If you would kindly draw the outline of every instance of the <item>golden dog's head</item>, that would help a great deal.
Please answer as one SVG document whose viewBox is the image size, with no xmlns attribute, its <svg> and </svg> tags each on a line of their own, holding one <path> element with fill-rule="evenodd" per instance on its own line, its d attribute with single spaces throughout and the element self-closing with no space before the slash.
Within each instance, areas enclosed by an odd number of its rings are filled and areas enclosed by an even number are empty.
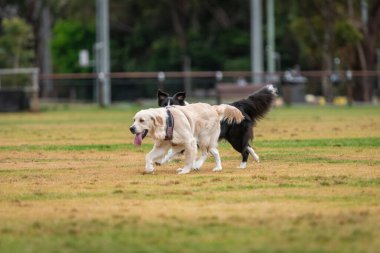
<svg viewBox="0 0 380 253">
<path fill-rule="evenodd" d="M 130 128 L 131 133 L 135 135 L 135 142 L 134 140 L 135 145 L 141 145 L 142 141 L 148 134 L 152 134 L 156 131 L 158 127 L 162 127 L 163 125 L 163 119 L 161 115 L 160 114 L 160 108 L 156 109 L 152 109 L 142 110 L 135 114 L 134 119 L 133 117 L 134 122 Z"/>
</svg>

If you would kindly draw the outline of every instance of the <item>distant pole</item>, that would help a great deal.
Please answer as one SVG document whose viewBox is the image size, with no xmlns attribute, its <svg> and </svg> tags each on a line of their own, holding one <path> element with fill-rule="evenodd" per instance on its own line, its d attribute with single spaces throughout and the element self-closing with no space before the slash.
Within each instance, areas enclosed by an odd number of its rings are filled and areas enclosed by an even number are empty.
<svg viewBox="0 0 380 253">
<path fill-rule="evenodd" d="M 368 4 L 367 0 L 361 0 L 361 16 L 363 24 L 367 24 L 368 20 Z"/>
<path fill-rule="evenodd" d="M 255 73 L 263 73 L 263 56 L 262 33 L 262 0 L 250 0 L 250 11 L 251 43 L 251 71 L 252 81 L 254 84 L 258 84 L 262 82 L 262 75 L 255 75 Z"/>
<path fill-rule="evenodd" d="M 367 24 L 368 22 L 368 4 L 367 0 L 361 0 L 361 10 L 362 28 L 364 28 L 365 33 L 366 32 L 368 32 Z M 368 76 L 367 75 L 363 75 L 362 77 L 363 93 L 363 98 L 365 102 L 370 102 L 370 92 Z M 368 70 L 367 67 L 366 59 L 364 59 L 365 63 L 364 71 Z"/>
<path fill-rule="evenodd" d="M 273 73 L 276 71 L 275 64 L 275 27 L 274 6 L 274 0 L 268 0 L 266 1 L 267 5 L 267 9 L 266 7 L 267 13 L 267 70 L 269 73 Z"/>
<path fill-rule="evenodd" d="M 377 85 L 377 92 L 379 97 L 380 95 L 380 48 L 377 48 L 377 70 L 379 73 L 378 72 Z"/>
<path fill-rule="evenodd" d="M 108 5 L 108 0 L 97 0 L 97 34 L 98 56 L 97 63 L 99 67 L 97 70 L 98 78 L 98 100 L 101 107 L 109 106 L 111 103 L 111 94 L 109 73 L 110 71 L 109 41 L 109 18 L 108 14 L 109 10 Z"/>
<path fill-rule="evenodd" d="M 40 57 L 40 70 L 42 74 L 52 74 L 51 52 L 49 46 L 49 41 L 51 38 L 51 12 L 49 6 L 42 7 L 42 13 L 41 17 L 42 21 L 40 22 L 39 37 L 40 41 L 38 49 L 38 53 Z M 46 80 L 42 80 L 43 85 L 42 94 L 43 97 L 48 97 L 53 95 L 53 85 L 52 80 L 48 79 Z"/>
</svg>

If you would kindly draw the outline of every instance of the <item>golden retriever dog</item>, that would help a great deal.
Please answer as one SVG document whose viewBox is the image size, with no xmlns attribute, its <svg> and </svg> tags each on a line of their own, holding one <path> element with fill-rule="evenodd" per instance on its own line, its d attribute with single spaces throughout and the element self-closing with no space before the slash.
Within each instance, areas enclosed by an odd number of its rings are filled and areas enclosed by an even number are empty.
<svg viewBox="0 0 380 253">
<path fill-rule="evenodd" d="M 145 173 L 152 173 L 154 170 L 153 163 L 163 160 L 162 159 L 171 147 L 175 153 L 184 150 L 185 160 L 185 166 L 176 171 L 180 174 L 184 174 L 189 173 L 192 168 L 200 169 L 206 159 L 209 151 L 214 156 L 216 165 L 212 171 L 222 171 L 221 160 L 217 148 L 220 131 L 220 121 L 225 120 L 231 124 L 235 123 L 239 123 L 245 118 L 240 110 L 232 106 L 224 104 L 220 105 L 211 105 L 203 103 L 197 103 L 184 106 L 174 106 L 166 108 L 158 108 L 142 110 L 136 113 L 134 117 L 134 122 L 129 130 L 135 135 L 135 145 L 140 145 L 145 136 L 151 137 L 154 141 L 154 147 L 146 156 L 146 160 Z M 196 162 L 197 143 L 202 153 L 201 157 Z"/>
</svg>

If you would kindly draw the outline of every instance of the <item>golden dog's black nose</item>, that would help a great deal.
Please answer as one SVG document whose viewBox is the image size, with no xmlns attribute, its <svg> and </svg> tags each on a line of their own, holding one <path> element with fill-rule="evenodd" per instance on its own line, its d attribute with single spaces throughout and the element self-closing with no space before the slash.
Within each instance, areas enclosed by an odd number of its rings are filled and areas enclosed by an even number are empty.
<svg viewBox="0 0 380 253">
<path fill-rule="evenodd" d="M 135 134 L 135 128 L 136 127 L 132 126 L 130 128 L 131 133 L 134 134 Z"/>
</svg>

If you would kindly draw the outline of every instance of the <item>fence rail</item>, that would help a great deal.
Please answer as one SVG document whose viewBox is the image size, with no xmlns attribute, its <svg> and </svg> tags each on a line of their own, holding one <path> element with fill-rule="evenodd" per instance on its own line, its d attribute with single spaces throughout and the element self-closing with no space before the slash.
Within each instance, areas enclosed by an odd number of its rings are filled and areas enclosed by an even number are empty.
<svg viewBox="0 0 380 253">
<path fill-rule="evenodd" d="M 292 93 L 301 99 L 296 100 L 303 101 L 306 94 L 324 97 L 328 100 L 336 96 L 344 96 L 352 101 L 369 101 L 368 97 L 380 97 L 380 71 L 343 71 L 301 71 L 297 73 L 301 76 L 306 77 L 306 83 L 302 86 L 294 88 L 290 91 L 286 87 L 286 83 L 284 77 L 289 71 L 280 71 L 272 73 L 263 72 L 259 73 L 253 73 L 249 71 L 201 71 L 175 72 L 171 71 L 165 72 L 161 71 L 139 72 L 115 72 L 109 73 L 111 83 L 112 101 L 133 101 L 139 99 L 154 99 L 158 87 L 172 93 L 183 90 L 187 91 L 189 96 L 199 99 L 216 97 L 216 86 L 221 83 L 234 83 L 238 85 L 245 84 L 249 85 L 251 78 L 255 76 L 260 77 L 263 83 L 274 83 L 279 88 L 281 96 Z M 61 74 L 36 74 L 33 79 L 38 81 L 39 93 L 43 99 L 51 101 L 81 101 L 96 102 L 98 97 L 98 73 L 63 73 Z M 17 70 L 0 70 L 0 78 L 5 75 L 21 73 L 30 73 L 31 69 L 19 69 Z M 35 68 L 33 73 L 39 73 Z M 36 91 L 36 84 L 32 90 Z M 365 92 L 367 97 L 363 95 Z"/>
<path fill-rule="evenodd" d="M 14 95 L 21 90 L 29 100 L 29 106 L 32 111 L 39 111 L 39 87 L 40 89 L 39 80 L 39 68 L 16 68 L 14 69 L 0 69 L 0 91 L 2 98 L 0 109 L 6 107 L 13 106 L 13 102 L 11 98 L 12 94 L 20 99 L 19 95 Z"/>
<path fill-rule="evenodd" d="M 283 76 L 287 71 L 279 71 L 271 73 L 265 72 L 255 72 L 253 73 L 249 71 L 207 71 L 175 72 L 170 71 L 166 72 L 160 71 L 161 72 L 115 72 L 109 73 L 109 78 L 134 78 L 138 79 L 151 78 L 158 78 L 159 74 L 164 72 L 165 78 L 216 78 L 221 75 L 225 78 L 251 77 L 252 75 L 257 76 L 263 76 L 272 75 Z M 53 80 L 76 79 L 92 79 L 97 78 L 97 73 L 69 73 L 65 74 L 40 74 L 40 80 Z M 329 76 L 332 74 L 337 74 L 342 76 L 346 75 L 348 71 L 300 71 L 300 74 L 306 77 L 316 77 Z M 380 71 L 350 71 L 351 75 L 355 77 L 380 77 Z M 1 76 L 1 70 L 0 73 Z"/>
</svg>

